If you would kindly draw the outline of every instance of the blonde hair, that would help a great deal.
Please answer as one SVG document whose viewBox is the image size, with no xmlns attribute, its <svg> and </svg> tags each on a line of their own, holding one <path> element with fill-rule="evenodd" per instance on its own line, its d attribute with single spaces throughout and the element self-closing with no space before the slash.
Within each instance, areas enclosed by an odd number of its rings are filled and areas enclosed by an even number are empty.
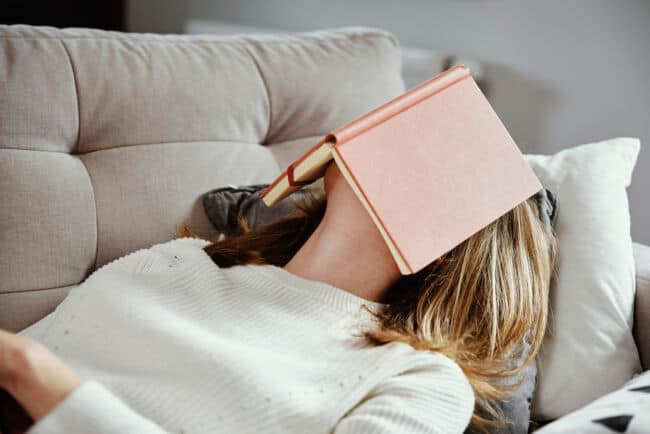
<svg viewBox="0 0 650 434">
<path fill-rule="evenodd" d="M 470 427 L 474 430 L 484 431 L 503 425 L 504 419 L 497 402 L 509 396 L 520 383 L 508 384 L 504 380 L 523 371 L 538 353 L 547 325 L 549 287 L 557 252 L 557 243 L 553 230 L 541 221 L 535 196 L 531 196 L 503 215 L 415 274 L 403 276 L 388 290 L 387 309 L 375 314 L 376 326 L 362 334 L 369 344 L 380 345 L 396 341 L 406 343 L 419 350 L 439 352 L 451 358 L 460 366 L 473 388 L 476 398 L 476 404 Z M 279 221 L 252 229 L 242 216 L 238 216 L 238 231 L 207 246 L 205 250 L 220 268 L 241 264 L 272 264 L 284 267 L 319 224 L 325 209 L 325 195 L 314 191 L 297 204 L 296 211 Z M 196 236 L 186 227 L 182 227 L 177 236 Z"/>
</svg>

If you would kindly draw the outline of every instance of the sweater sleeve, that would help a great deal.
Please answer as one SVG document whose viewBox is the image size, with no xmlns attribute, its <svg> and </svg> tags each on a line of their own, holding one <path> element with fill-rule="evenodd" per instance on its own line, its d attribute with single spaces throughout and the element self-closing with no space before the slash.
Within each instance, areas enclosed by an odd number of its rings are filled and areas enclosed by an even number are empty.
<svg viewBox="0 0 650 434">
<path fill-rule="evenodd" d="M 150 420 L 136 413 L 101 384 L 92 380 L 87 380 L 74 390 L 48 414 L 33 425 L 25 434 L 55 434 L 78 433 L 111 434 L 169 434 L 167 432 Z"/>
<path fill-rule="evenodd" d="M 416 434 L 433 433 L 462 433 L 468 425 L 474 409 L 475 398 L 469 382 L 458 366 L 446 357 L 438 355 L 447 360 L 426 367 L 409 370 L 384 381 L 370 391 L 365 398 L 346 414 L 337 424 L 332 432 L 334 434 L 385 434 L 410 433 Z"/>
</svg>

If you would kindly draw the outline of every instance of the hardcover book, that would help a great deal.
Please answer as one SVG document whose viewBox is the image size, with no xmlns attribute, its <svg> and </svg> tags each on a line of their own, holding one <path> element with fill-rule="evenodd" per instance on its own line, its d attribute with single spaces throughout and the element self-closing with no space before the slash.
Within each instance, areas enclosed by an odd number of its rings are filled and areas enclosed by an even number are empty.
<svg viewBox="0 0 650 434">
<path fill-rule="evenodd" d="M 503 124 L 473 79 L 467 67 L 459 65 L 444 72 L 396 97 L 325 136 L 283 172 L 259 195 L 266 205 L 271 206 L 298 189 L 322 177 L 328 164 L 333 160 L 371 217 L 386 243 L 401 273 L 405 275 L 417 272 L 540 190 L 542 186 Z"/>
</svg>

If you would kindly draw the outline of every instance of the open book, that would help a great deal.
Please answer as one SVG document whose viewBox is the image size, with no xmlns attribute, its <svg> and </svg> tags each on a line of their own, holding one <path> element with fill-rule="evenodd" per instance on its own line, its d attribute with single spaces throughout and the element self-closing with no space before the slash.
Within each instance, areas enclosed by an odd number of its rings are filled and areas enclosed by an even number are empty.
<svg viewBox="0 0 650 434">
<path fill-rule="evenodd" d="M 266 206 L 272 206 L 291 193 L 323 176 L 329 162 L 334 161 L 378 228 L 402 274 L 414 274 L 541 189 L 542 185 L 465 66 L 461 65 L 450 69 L 400 95 L 327 135 L 293 163 L 260 194 Z"/>
</svg>

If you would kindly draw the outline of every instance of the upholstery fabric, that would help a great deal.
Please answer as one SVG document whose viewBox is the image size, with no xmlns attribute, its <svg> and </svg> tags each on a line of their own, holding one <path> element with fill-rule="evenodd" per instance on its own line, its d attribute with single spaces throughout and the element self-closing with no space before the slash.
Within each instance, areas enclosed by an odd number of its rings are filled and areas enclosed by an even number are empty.
<svg viewBox="0 0 650 434">
<path fill-rule="evenodd" d="M 639 243 L 633 243 L 633 249 L 635 258 L 636 278 L 636 293 L 635 304 L 634 333 L 639 353 L 644 370 L 650 370 L 650 247 Z"/>
<path fill-rule="evenodd" d="M 66 296 L 70 290 L 79 285 L 72 285 L 55 288 L 48 288 L 39 290 L 19 291 L 7 291 L 0 296 L 0 328 L 10 330 L 12 329 L 21 330 L 36 322 L 44 317 L 52 311 L 53 307 L 58 305 Z"/>
<path fill-rule="evenodd" d="M 0 293 L 57 287 L 76 284 L 90 271 L 95 260 L 96 234 L 96 218 L 93 192 L 90 180 L 83 164 L 76 156 L 61 152 L 44 152 L 29 150 L 0 148 L 0 195 L 1 199 L 0 218 Z"/>
<path fill-rule="evenodd" d="M 0 327 L 17 331 L 42 318 L 58 304 L 71 286 L 78 284 L 96 268 L 128 252 L 171 239 L 182 222 L 199 232 L 211 230 L 199 197 L 207 190 L 230 184 L 270 183 L 284 167 L 273 149 L 277 142 L 280 156 L 285 155 L 292 143 L 304 143 L 353 119 L 405 90 L 401 76 L 399 45 L 395 36 L 383 30 L 366 27 L 349 27 L 286 35 L 175 35 L 131 34 L 89 29 L 65 29 L 17 25 L 0 27 L 0 201 Z"/>
<path fill-rule="evenodd" d="M 78 114 L 75 84 L 70 62 L 62 42 L 55 39 L 31 37 L 31 32 L 14 27 L 1 27 L 0 32 L 0 101 L 0 148 L 7 148 L 62 152 L 71 152 L 76 143 L 78 131 Z"/>
<path fill-rule="evenodd" d="M 109 149 L 80 155 L 92 180 L 96 197 L 98 239 L 97 244 L 97 266 L 144 246 L 150 245 L 175 233 L 180 222 L 189 221 L 198 232 L 203 232 L 210 227 L 203 212 L 199 194 L 217 183 L 223 184 L 226 180 L 267 178 L 278 171 L 270 149 L 256 144 L 215 141 L 214 142 L 170 143 Z M 133 222 L 141 222 L 136 233 L 132 232 Z M 139 201 L 132 201 L 129 197 L 138 197 Z"/>
</svg>

